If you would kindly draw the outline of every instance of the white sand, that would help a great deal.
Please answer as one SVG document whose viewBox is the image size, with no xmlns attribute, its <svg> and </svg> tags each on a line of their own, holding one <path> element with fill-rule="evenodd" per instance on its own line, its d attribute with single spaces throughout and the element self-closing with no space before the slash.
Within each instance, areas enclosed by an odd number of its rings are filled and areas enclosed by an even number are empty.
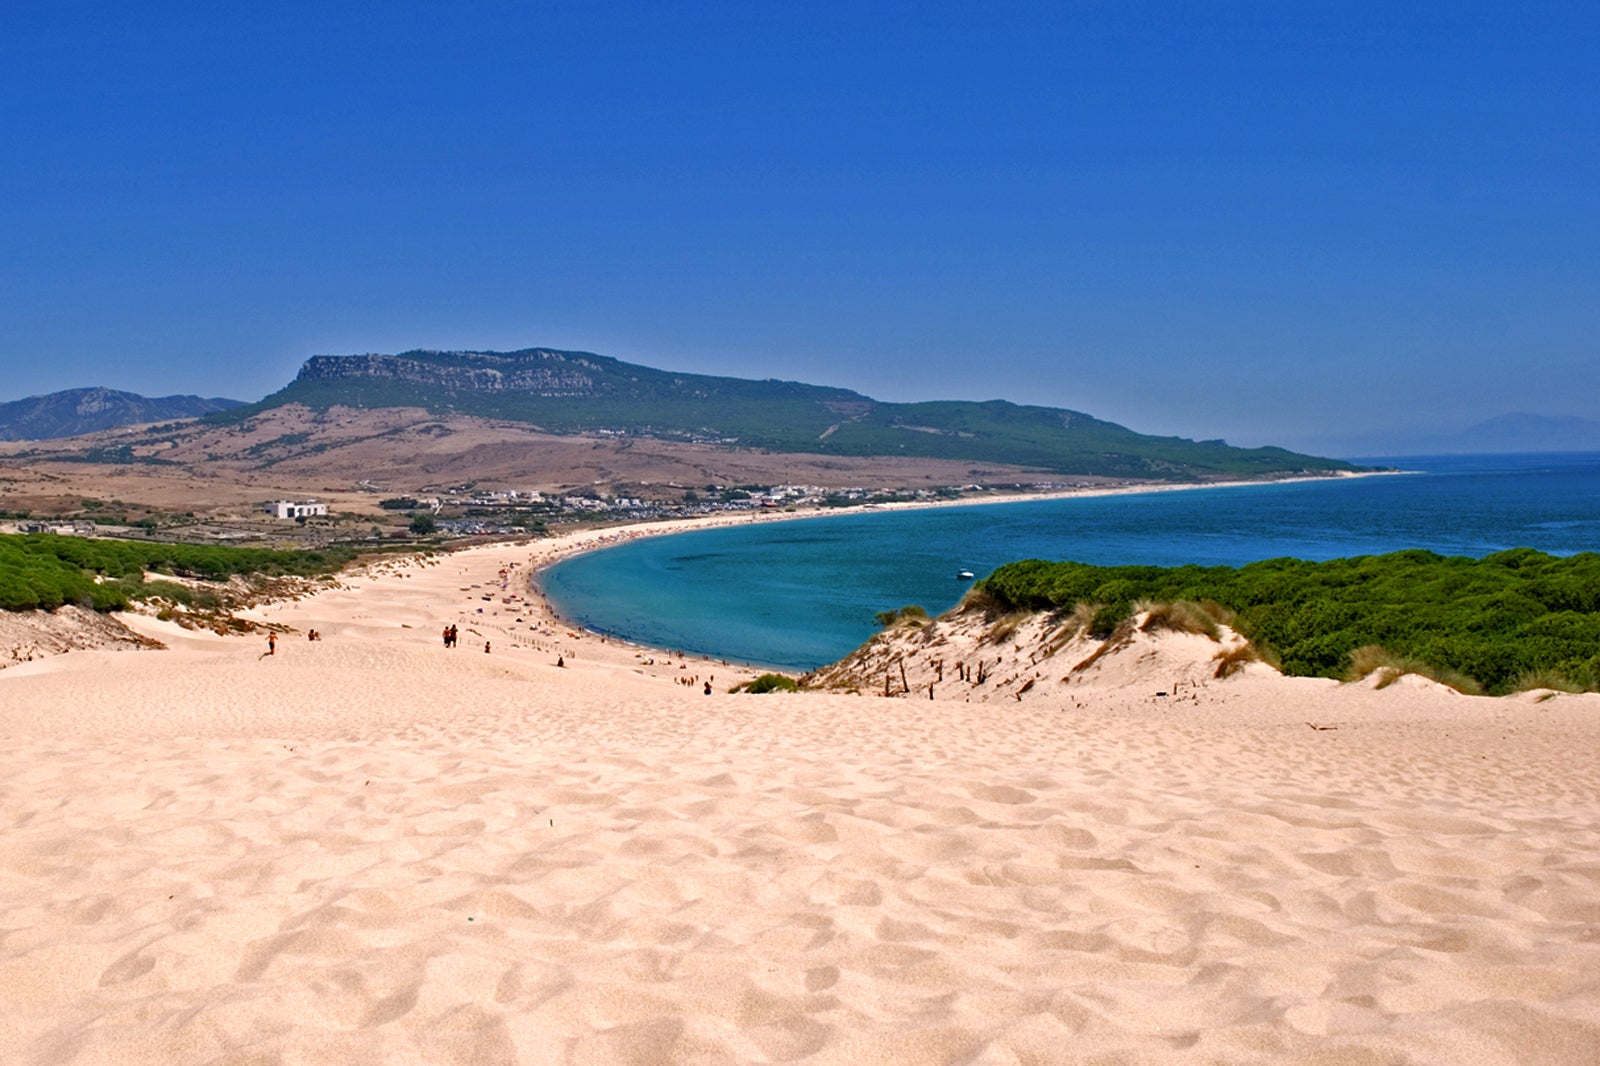
<svg viewBox="0 0 1600 1066">
<path fill-rule="evenodd" d="M 196 636 L 148 621 L 169 652 L 76 651 L 0 672 L 0 1063 L 328 1063 L 1594 1063 L 1600 1055 L 1600 697 L 1471 699 L 1406 682 L 1381 690 L 1259 675 L 1196 687 L 1187 700 L 1153 696 L 1150 653 L 1169 676 L 1173 645 L 1136 646 L 1083 682 L 991 703 L 837 695 L 727 696 L 737 671 L 570 635 L 489 586 L 508 563 L 516 593 L 530 550 L 495 548 L 343 582 L 348 586 L 260 612 L 292 628 L 269 659 L 262 639 Z M 459 623 L 461 647 L 444 651 L 439 630 Z M 716 674 L 715 696 L 677 681 Z"/>
</svg>

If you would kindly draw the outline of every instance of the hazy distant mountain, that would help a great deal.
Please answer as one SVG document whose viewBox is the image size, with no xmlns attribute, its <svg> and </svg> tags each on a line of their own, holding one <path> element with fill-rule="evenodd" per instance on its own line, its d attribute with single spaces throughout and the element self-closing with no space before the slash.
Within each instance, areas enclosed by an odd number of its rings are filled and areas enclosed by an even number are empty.
<svg viewBox="0 0 1600 1066">
<path fill-rule="evenodd" d="M 526 423 L 556 434 L 596 433 L 805 454 L 921 458 L 1010 464 L 1069 474 L 1176 480 L 1263 476 L 1352 469 L 1349 464 L 1273 448 L 1238 449 L 1223 442 L 1148 436 L 1076 411 L 998 402 L 883 403 L 846 389 L 775 380 L 762 381 L 669 372 L 583 352 L 528 349 L 514 352 L 409 351 L 396 355 L 314 356 L 305 363 L 294 382 L 263 400 L 211 418 L 236 421 L 295 402 L 323 412 L 334 406 L 357 408 L 421 407 L 439 416 L 458 414 Z"/>
<path fill-rule="evenodd" d="M 46 440 L 99 431 L 125 425 L 195 417 L 241 406 L 241 401 L 219 398 L 206 398 L 190 395 L 152 398 L 105 388 L 79 388 L 7 402 L 0 402 L 0 440 Z"/>
<path fill-rule="evenodd" d="M 1319 445 L 1340 455 L 1383 456 L 1522 453 L 1533 452 L 1577 452 L 1600 451 L 1600 421 L 1579 417 L 1512 413 L 1489 419 L 1457 432 L 1371 434 L 1356 438 L 1324 442 Z"/>
<path fill-rule="evenodd" d="M 1559 417 L 1520 413 L 1512 413 L 1484 421 L 1458 434 L 1442 438 L 1440 451 L 1454 453 L 1600 451 L 1600 421 L 1573 416 Z"/>
</svg>

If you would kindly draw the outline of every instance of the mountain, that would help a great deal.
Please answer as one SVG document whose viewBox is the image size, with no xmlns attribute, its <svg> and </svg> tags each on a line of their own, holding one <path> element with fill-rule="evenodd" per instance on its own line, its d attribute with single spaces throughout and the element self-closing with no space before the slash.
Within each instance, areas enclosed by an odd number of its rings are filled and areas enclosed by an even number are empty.
<svg viewBox="0 0 1600 1066">
<path fill-rule="evenodd" d="M 1600 421 L 1581 417 L 1510 413 L 1488 419 L 1461 430 L 1451 431 L 1370 433 L 1357 436 L 1304 442 L 1309 445 L 1341 455 L 1366 456 L 1407 456 L 1549 452 L 1583 452 L 1600 451 Z"/>
<path fill-rule="evenodd" d="M 1600 421 L 1578 417 L 1557 417 L 1513 412 L 1481 422 L 1459 433 L 1434 439 L 1434 450 L 1443 453 L 1485 453 L 1600 451 Z"/>
<path fill-rule="evenodd" d="M 665 371 L 590 353 L 537 348 L 511 352 L 413 350 L 395 355 L 313 356 L 291 384 L 259 402 L 210 416 L 210 422 L 235 423 L 288 404 L 302 404 L 316 411 L 345 408 L 421 407 L 438 416 L 453 414 L 524 423 L 555 434 L 602 434 L 815 455 L 921 458 L 1012 464 L 1058 473 L 1170 480 L 1198 480 L 1349 471 L 1353 465 L 1274 448 L 1235 448 L 1223 442 L 1148 436 L 1076 411 L 995 401 L 884 403 L 846 389 L 775 380 L 752 380 Z"/>
<path fill-rule="evenodd" d="M 80 388 L 0 403 L 0 440 L 46 440 L 100 431 L 124 425 L 192 418 L 241 406 L 241 401 L 187 395 L 152 398 L 105 388 Z"/>
</svg>

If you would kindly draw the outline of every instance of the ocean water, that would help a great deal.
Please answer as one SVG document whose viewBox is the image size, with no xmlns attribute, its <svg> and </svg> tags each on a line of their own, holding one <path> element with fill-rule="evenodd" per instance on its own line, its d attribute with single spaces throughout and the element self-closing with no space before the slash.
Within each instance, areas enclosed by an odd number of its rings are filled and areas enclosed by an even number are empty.
<svg viewBox="0 0 1600 1066">
<path fill-rule="evenodd" d="M 980 576 L 1007 562 L 1033 558 L 1106 564 L 1233 565 L 1286 556 L 1317 560 L 1416 548 L 1476 557 L 1519 546 L 1561 555 L 1600 550 L 1600 453 L 1466 457 L 1374 457 L 1358 461 L 1410 471 L 1397 475 L 888 512 L 856 512 L 811 519 L 712 529 L 640 540 L 569 559 L 543 572 L 538 582 L 563 616 L 586 626 L 646 644 L 791 670 L 811 669 L 847 655 L 875 631 L 874 613 L 916 603 L 936 614 L 954 605 L 971 583 L 956 576 L 963 568 Z"/>
</svg>

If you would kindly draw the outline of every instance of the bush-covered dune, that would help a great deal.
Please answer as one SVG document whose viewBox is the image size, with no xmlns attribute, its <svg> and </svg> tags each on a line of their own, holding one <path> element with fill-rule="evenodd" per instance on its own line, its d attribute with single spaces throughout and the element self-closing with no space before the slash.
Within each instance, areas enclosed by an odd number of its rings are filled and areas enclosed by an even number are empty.
<svg viewBox="0 0 1600 1066">
<path fill-rule="evenodd" d="M 176 590 L 172 583 L 145 583 L 142 576 L 147 571 L 220 582 L 239 575 L 314 576 L 338 571 L 356 556 L 351 548 L 334 548 L 323 551 L 297 551 L 91 539 L 51 534 L 0 535 L 0 609 L 14 611 L 38 609 L 49 610 L 69 603 L 104 611 L 119 609 L 150 594 L 168 594 Z"/>
<path fill-rule="evenodd" d="M 1555 557 L 1529 549 L 1514 549 L 1479 559 L 1443 556 L 1420 550 L 1319 562 L 1282 558 L 1237 567 L 1094 566 L 1071 562 L 1022 561 L 1001 567 L 975 587 L 1007 609 L 1070 610 L 1083 605 L 1093 608 L 1093 630 L 1103 636 L 1142 602 L 1211 602 L 1231 613 L 1235 628 L 1276 660 L 1288 675 L 1340 677 L 1349 674 L 1356 651 L 1363 662 L 1373 662 L 1372 648 L 1470 680 L 1491 694 L 1536 686 L 1600 690 L 1600 553 Z"/>
</svg>

